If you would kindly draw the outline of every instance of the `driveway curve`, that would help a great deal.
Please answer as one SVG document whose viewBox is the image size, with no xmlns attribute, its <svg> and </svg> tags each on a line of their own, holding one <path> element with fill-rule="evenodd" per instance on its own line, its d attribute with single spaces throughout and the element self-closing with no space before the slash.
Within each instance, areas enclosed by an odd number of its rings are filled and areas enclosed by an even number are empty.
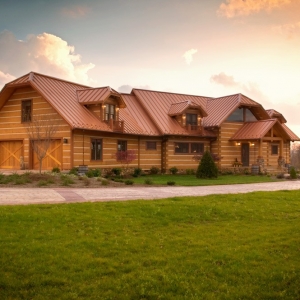
<svg viewBox="0 0 300 300">
<path fill-rule="evenodd" d="M 38 204 L 61 203 L 88 202 L 105 202 L 112 201 L 143 200 L 148 200 L 186 196 L 202 196 L 214 194 L 230 194 L 247 193 L 257 191 L 299 190 L 300 190 L 300 180 L 288 181 L 266 183 L 240 184 L 232 185 L 199 186 L 193 187 L 174 186 L 152 187 L 142 187 L 134 186 L 118 188 L 42 188 L 0 188 L 0 205 L 17 205 Z"/>
</svg>

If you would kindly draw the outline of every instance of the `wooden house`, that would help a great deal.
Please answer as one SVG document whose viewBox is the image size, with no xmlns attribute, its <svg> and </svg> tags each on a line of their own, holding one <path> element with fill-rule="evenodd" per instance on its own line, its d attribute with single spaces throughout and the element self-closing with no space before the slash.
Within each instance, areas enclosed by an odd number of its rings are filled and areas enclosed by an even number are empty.
<svg viewBox="0 0 300 300">
<path fill-rule="evenodd" d="M 290 160 L 290 142 L 300 140 L 285 124 L 287 120 L 276 110 L 266 110 L 258 103 L 241 94 L 215 98 L 135 89 L 129 94 L 121 94 L 109 87 L 93 88 L 32 72 L 5 85 L 0 93 L 0 169 L 38 169 L 38 161 L 28 134 L 27 128 L 34 118 L 43 116 L 57 124 L 57 131 L 52 137 L 50 146 L 43 162 L 43 170 L 50 170 L 55 167 L 66 170 L 83 165 L 93 168 L 107 169 L 121 166 L 116 157 L 117 151 L 134 150 L 137 157 L 129 166 L 149 169 L 154 166 L 166 171 L 174 165 L 179 169 L 196 169 L 198 162 L 194 159 L 207 149 L 220 158 L 218 162 L 219 168 L 230 168 L 238 166 L 248 167 L 257 163 L 262 169 L 284 167 Z"/>
</svg>

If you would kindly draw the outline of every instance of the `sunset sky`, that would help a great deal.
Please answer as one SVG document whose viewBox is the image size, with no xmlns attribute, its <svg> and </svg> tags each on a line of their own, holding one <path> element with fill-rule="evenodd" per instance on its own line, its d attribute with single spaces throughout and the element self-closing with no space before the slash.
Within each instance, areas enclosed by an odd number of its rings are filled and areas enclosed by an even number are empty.
<svg viewBox="0 0 300 300">
<path fill-rule="evenodd" d="M 16 0 L 6 1 L 0 0 L 0 89 L 8 82 L 31 71 L 37 72 L 92 86 L 109 86 L 121 92 L 130 92 L 132 87 L 216 97 L 238 93 L 242 93 L 254 100 L 259 102 L 267 109 L 272 108 L 281 112 L 288 121 L 288 126 L 300 137 L 300 0 L 139 0 L 88 0 L 84 1 L 72 0 Z"/>
</svg>

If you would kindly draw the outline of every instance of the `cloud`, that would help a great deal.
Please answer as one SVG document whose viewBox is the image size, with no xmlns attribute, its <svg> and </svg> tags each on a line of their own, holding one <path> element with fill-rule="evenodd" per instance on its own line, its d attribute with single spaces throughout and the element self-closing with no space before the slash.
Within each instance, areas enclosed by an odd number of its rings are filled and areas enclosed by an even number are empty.
<svg viewBox="0 0 300 300">
<path fill-rule="evenodd" d="M 233 76 L 229 76 L 227 75 L 223 72 L 220 73 L 216 75 L 211 76 L 211 81 L 215 83 L 220 84 L 224 86 L 237 86 L 240 84 L 236 82 L 235 83 Z"/>
<path fill-rule="evenodd" d="M 196 49 L 191 49 L 187 51 L 186 51 L 183 56 L 184 57 L 187 64 L 190 64 L 193 60 L 193 55 L 197 53 L 199 51 Z"/>
<path fill-rule="evenodd" d="M 289 39 L 296 37 L 294 36 L 300 33 L 300 22 L 295 22 L 297 23 L 292 23 L 276 26 L 273 27 L 273 30 L 277 33 L 284 35 Z"/>
<path fill-rule="evenodd" d="M 67 17 L 76 19 L 85 17 L 90 12 L 90 8 L 89 8 L 85 6 L 76 5 L 78 6 L 66 7 L 62 8 L 61 10 L 61 14 Z"/>
<path fill-rule="evenodd" d="M 255 101 L 261 102 L 265 105 L 271 105 L 271 103 L 267 96 L 261 91 L 259 86 L 258 84 L 253 82 L 249 82 L 245 84 L 237 81 L 235 81 L 233 76 L 227 75 L 223 72 L 219 73 L 219 74 L 211 76 L 210 80 L 214 83 L 222 85 L 226 88 L 234 88 L 235 93 L 242 93 L 251 98 Z"/>
<path fill-rule="evenodd" d="M 12 75 L 8 73 L 4 74 L 6 73 L 3 73 L 0 69 L 0 88 L 5 84 L 8 82 L 9 82 L 15 79 L 15 78 L 17 78 Z"/>
<path fill-rule="evenodd" d="M 119 91 L 117 92 L 124 93 L 131 93 L 131 90 L 134 88 L 148 90 L 150 90 L 150 86 L 146 85 L 134 86 L 134 87 L 130 85 L 124 85 L 120 86 L 117 90 Z"/>
<path fill-rule="evenodd" d="M 59 37 L 48 33 L 44 33 L 37 35 L 30 35 L 24 40 L 17 40 L 13 33 L 6 30 L 0 33 L 0 72 L 14 77 L 18 77 L 32 71 L 38 72 L 68 80 L 90 85 L 96 82 L 87 75 L 88 71 L 95 67 L 95 65 L 91 63 L 85 64 L 81 63 L 81 56 L 75 53 L 75 48 Z"/>
<path fill-rule="evenodd" d="M 279 8 L 290 3 L 296 0 L 226 0 L 226 3 L 222 3 L 219 8 L 217 12 L 218 15 L 227 17 L 228 18 L 232 18 L 236 16 L 245 16 L 262 11 L 266 11 L 269 12 L 275 8 Z"/>
</svg>

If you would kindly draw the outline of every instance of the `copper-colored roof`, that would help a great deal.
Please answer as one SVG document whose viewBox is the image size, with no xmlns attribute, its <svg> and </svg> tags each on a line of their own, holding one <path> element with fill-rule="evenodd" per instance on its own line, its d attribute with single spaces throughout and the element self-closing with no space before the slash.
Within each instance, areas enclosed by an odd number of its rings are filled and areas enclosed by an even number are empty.
<svg viewBox="0 0 300 300">
<path fill-rule="evenodd" d="M 168 113 L 172 104 L 182 102 L 189 100 L 202 108 L 203 112 L 206 113 L 205 109 L 207 97 L 196 96 L 163 92 L 145 90 L 137 89 L 133 89 L 132 94 L 136 96 L 141 105 L 159 130 L 161 134 L 168 135 L 193 135 L 190 133 L 177 122 L 176 119 L 168 115 Z M 214 134 L 207 131 L 203 131 L 202 135 L 205 136 L 205 135 L 210 136 Z M 199 134 L 194 133 L 194 135 L 200 136 Z"/>
<path fill-rule="evenodd" d="M 31 86 L 59 113 L 72 128 L 77 128 L 113 132 L 110 127 L 96 116 L 84 105 L 104 102 L 111 96 L 117 99 L 121 108 L 119 112 L 120 120 L 124 121 L 125 133 L 130 134 L 159 136 L 164 135 L 179 135 L 205 137 L 215 137 L 214 133 L 208 129 L 209 127 L 220 126 L 225 119 L 237 108 L 241 106 L 249 107 L 252 112 L 260 121 L 245 124 L 232 138 L 236 140 L 249 139 L 258 139 L 264 136 L 271 127 L 275 126 L 278 133 L 288 140 L 300 140 L 287 126 L 274 119 L 270 119 L 270 115 L 275 116 L 282 115 L 274 110 L 268 114 L 260 104 L 243 95 L 239 94 L 214 99 L 206 97 L 172 93 L 135 89 L 129 94 L 120 94 L 109 87 L 99 88 L 93 88 L 40 74 L 31 72 L 5 85 L 0 94 L 0 109 L 17 87 L 24 86 Z M 201 132 L 192 132 L 181 126 L 173 116 L 183 113 L 189 108 L 198 109 L 204 117 L 204 127 Z"/>
<path fill-rule="evenodd" d="M 182 114 L 188 109 L 191 108 L 199 110 L 202 116 L 203 117 L 207 116 L 207 114 L 205 110 L 199 105 L 192 101 L 188 100 L 179 102 L 175 103 L 172 103 L 168 112 L 169 117 L 170 116 L 174 116 Z"/>
<path fill-rule="evenodd" d="M 78 102 L 84 105 L 90 104 L 103 103 L 111 96 L 116 96 L 119 100 L 119 106 L 122 108 L 126 107 L 125 103 L 121 100 L 121 98 L 120 94 L 116 91 L 109 87 L 101 87 L 99 88 L 91 88 L 77 91 Z"/>
<path fill-rule="evenodd" d="M 289 137 L 291 141 L 300 141 L 300 138 L 293 132 L 284 124 L 281 124 L 282 127 Z"/>
<path fill-rule="evenodd" d="M 124 109 L 120 110 L 120 118 L 125 121 L 125 123 L 134 121 L 137 125 L 138 128 L 142 129 L 142 131 L 148 135 L 160 135 L 160 133 L 158 129 L 153 122 L 150 117 L 145 111 L 138 101 L 138 100 L 134 95 L 130 94 L 122 94 L 122 97 L 125 102 L 127 107 Z"/>
<path fill-rule="evenodd" d="M 278 118 L 281 123 L 286 123 L 287 121 L 281 113 L 273 109 L 270 109 L 266 110 L 266 111 L 270 117 L 271 118 Z"/>
<path fill-rule="evenodd" d="M 266 134 L 273 126 L 277 121 L 276 119 L 270 119 L 268 120 L 263 120 L 255 122 L 250 122 L 246 123 L 232 136 L 230 140 L 255 140 L 263 138 Z"/>
<path fill-rule="evenodd" d="M 206 108 L 207 108 L 208 116 L 204 120 L 204 127 L 211 127 L 220 126 L 236 108 L 241 107 L 239 106 L 249 107 L 255 116 L 259 119 L 268 119 L 270 118 L 263 108 L 260 104 L 245 96 L 241 94 L 237 94 L 208 100 Z"/>
</svg>

